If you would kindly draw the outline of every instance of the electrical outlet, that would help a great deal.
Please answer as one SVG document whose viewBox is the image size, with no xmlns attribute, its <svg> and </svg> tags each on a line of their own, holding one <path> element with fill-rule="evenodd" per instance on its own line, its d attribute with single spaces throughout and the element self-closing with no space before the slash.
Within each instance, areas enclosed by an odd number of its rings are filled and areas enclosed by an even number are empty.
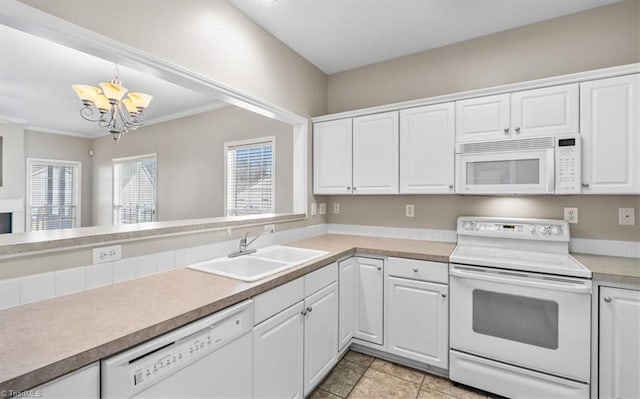
<svg viewBox="0 0 640 399">
<path fill-rule="evenodd" d="M 327 203 L 320 203 L 319 206 L 319 215 L 325 215 L 327 211 L 326 204 Z"/>
<path fill-rule="evenodd" d="M 340 214 L 341 210 L 341 206 L 340 203 L 334 203 L 333 206 L 333 213 L 336 214 Z"/>
<path fill-rule="evenodd" d="M 107 263 L 121 259 L 122 255 L 121 250 L 121 245 L 114 245 L 112 246 L 102 247 L 98 248 L 94 248 L 92 251 L 93 264 Z"/>
<path fill-rule="evenodd" d="M 275 231 L 275 225 L 273 224 L 266 224 L 268 225 L 264 225 L 264 232 L 267 233 L 274 233 Z"/>
<path fill-rule="evenodd" d="M 311 216 L 316 216 L 317 212 L 317 204 L 314 202 L 310 204 L 310 210 Z"/>
<path fill-rule="evenodd" d="M 405 216 L 409 218 L 413 218 L 414 216 L 414 204 L 406 204 L 405 207 Z"/>
<path fill-rule="evenodd" d="M 578 223 L 578 208 L 569 208 L 565 207 L 564 210 L 564 220 L 571 224 L 575 224 Z"/>
<path fill-rule="evenodd" d="M 619 224 L 622 225 L 635 225 L 635 208 L 619 208 Z"/>
</svg>

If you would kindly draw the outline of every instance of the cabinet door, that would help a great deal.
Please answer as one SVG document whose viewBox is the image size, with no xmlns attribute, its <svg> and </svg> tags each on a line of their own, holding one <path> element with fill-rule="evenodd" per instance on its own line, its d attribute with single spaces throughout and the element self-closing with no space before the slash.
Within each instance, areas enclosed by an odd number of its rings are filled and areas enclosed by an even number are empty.
<svg viewBox="0 0 640 399">
<path fill-rule="evenodd" d="M 313 136 L 314 148 L 313 168 L 314 172 L 314 194 L 351 194 L 352 182 L 352 120 L 348 119 L 315 123 Z"/>
<path fill-rule="evenodd" d="M 599 399 L 620 398 L 640 398 L 640 291 L 605 287 L 601 287 L 599 305 Z"/>
<path fill-rule="evenodd" d="M 53 380 L 33 389 L 33 391 L 38 393 L 41 398 L 47 398 L 74 399 L 72 398 L 85 399 L 100 398 L 100 368 L 99 363 L 94 363 L 90 365 Z"/>
<path fill-rule="evenodd" d="M 389 350 L 394 354 L 445 369 L 448 369 L 448 353 L 449 349 L 448 332 L 448 286 L 441 284 L 436 284 L 413 280 L 389 277 L 388 284 L 387 304 L 388 338 Z"/>
<path fill-rule="evenodd" d="M 358 263 L 357 258 L 353 257 L 339 263 L 339 349 L 342 350 L 350 341 L 354 333 L 356 317 L 356 293 L 358 270 Z"/>
<path fill-rule="evenodd" d="M 482 141 L 500 139 L 506 139 L 510 137 L 510 94 L 499 94 L 501 95 L 488 96 L 458 101 L 456 103 L 456 141 L 461 142 Z"/>
<path fill-rule="evenodd" d="M 516 138 L 523 136 L 546 136 L 579 133 L 579 84 L 570 84 L 516 92 L 511 94 L 511 137 Z"/>
<path fill-rule="evenodd" d="M 306 312 L 304 334 L 304 392 L 305 396 L 309 395 L 314 388 L 334 366 L 337 362 L 338 342 L 338 291 L 337 282 L 335 282 L 305 299 L 305 308 Z"/>
<path fill-rule="evenodd" d="M 454 185 L 455 103 L 440 104 L 404 110 L 400 111 L 400 194 L 448 194 L 453 192 Z"/>
<path fill-rule="evenodd" d="M 353 118 L 353 194 L 397 194 L 399 190 L 399 178 L 398 173 L 399 169 L 398 150 L 399 143 L 398 130 L 398 111 Z"/>
<path fill-rule="evenodd" d="M 383 260 L 379 259 L 362 258 L 358 258 L 358 266 L 356 306 L 357 311 L 356 328 L 353 337 L 381 345 L 383 344 L 383 286 L 384 282 L 383 273 Z"/>
<path fill-rule="evenodd" d="M 254 398 L 303 398 L 303 316 L 304 303 L 301 301 L 254 327 L 254 355 L 253 386 Z"/>
<path fill-rule="evenodd" d="M 583 183 L 583 193 L 592 194 L 640 194 L 640 164 L 638 160 L 640 153 L 640 128 L 639 124 L 640 114 L 640 74 L 632 75 L 592 81 L 581 84 L 581 128 L 583 155 L 582 177 Z"/>
</svg>

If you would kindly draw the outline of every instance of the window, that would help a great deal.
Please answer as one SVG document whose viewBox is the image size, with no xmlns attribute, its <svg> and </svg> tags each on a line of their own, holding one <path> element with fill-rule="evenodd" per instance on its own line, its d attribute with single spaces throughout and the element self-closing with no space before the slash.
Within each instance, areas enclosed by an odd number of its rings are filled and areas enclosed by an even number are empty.
<svg viewBox="0 0 640 399">
<path fill-rule="evenodd" d="M 80 177 L 81 163 L 71 161 L 36 159 L 28 158 L 27 163 L 28 214 L 27 228 L 32 231 L 71 228 L 80 226 L 79 207 Z"/>
<path fill-rule="evenodd" d="M 156 221 L 156 154 L 150 154 L 141 156 L 117 159 L 113 159 L 113 224 L 131 224 Z"/>
<path fill-rule="evenodd" d="M 275 137 L 268 137 L 248 141 L 225 143 L 226 165 L 226 178 L 225 182 L 226 194 L 226 214 L 230 216 L 239 215 L 270 213 L 274 213 L 275 195 L 275 166 L 274 159 Z"/>
</svg>

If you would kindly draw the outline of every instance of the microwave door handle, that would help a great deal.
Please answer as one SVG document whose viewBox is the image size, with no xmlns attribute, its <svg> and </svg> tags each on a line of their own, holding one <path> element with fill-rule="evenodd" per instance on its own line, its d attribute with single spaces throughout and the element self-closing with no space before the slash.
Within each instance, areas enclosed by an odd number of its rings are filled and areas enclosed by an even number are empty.
<svg viewBox="0 0 640 399">
<path fill-rule="evenodd" d="M 583 283 L 575 283 L 568 281 L 562 281 L 550 280 L 546 281 L 534 278 L 529 278 L 525 276 L 504 276 L 491 272 L 475 272 L 453 267 L 449 270 L 451 276 L 474 279 L 483 281 L 510 284 L 534 288 L 548 289 L 583 294 L 588 294 L 592 292 L 591 281 L 586 281 Z"/>
<path fill-rule="evenodd" d="M 547 172 L 546 186 L 547 184 L 546 191 L 548 193 L 553 194 L 555 190 L 555 175 L 556 177 L 555 168 L 555 151 L 552 149 L 547 152 L 546 160 L 547 160 L 546 166 Z"/>
</svg>

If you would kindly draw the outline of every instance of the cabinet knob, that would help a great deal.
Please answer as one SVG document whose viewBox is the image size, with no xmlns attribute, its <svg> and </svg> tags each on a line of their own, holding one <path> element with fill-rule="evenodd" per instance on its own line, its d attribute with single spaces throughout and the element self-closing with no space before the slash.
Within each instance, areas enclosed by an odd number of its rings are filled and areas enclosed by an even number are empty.
<svg viewBox="0 0 640 399">
<path fill-rule="evenodd" d="M 452 184 L 450 184 L 448 185 L 449 189 L 453 189 L 454 187 L 454 185 Z"/>
<path fill-rule="evenodd" d="M 418 272 L 418 268 L 413 268 L 413 272 Z"/>
<path fill-rule="evenodd" d="M 312 307 L 310 306 L 306 308 L 306 311 L 311 312 L 312 311 Z"/>
<path fill-rule="evenodd" d="M 441 293 L 441 296 L 444 298 L 448 297 L 447 296 L 447 294 L 445 293 Z"/>
<path fill-rule="evenodd" d="M 346 187 L 347 190 L 351 190 L 351 187 L 349 186 Z"/>
<path fill-rule="evenodd" d="M 354 186 L 352 189 L 353 191 L 357 190 L 357 187 Z"/>
<path fill-rule="evenodd" d="M 505 134 L 509 134 L 509 129 L 510 131 L 509 127 L 505 127 L 503 130 Z"/>
<path fill-rule="evenodd" d="M 521 127 L 516 127 L 515 130 L 516 134 L 519 134 L 521 129 L 519 128 Z"/>
<path fill-rule="evenodd" d="M 306 316 L 307 315 L 307 311 L 305 310 L 304 309 L 301 313 L 302 316 Z"/>
<path fill-rule="evenodd" d="M 608 303 L 612 302 L 612 298 L 608 296 L 606 296 L 605 298 L 604 296 L 604 301 Z"/>
<path fill-rule="evenodd" d="M 589 183 L 582 183 L 582 187 L 589 187 Z"/>
<path fill-rule="evenodd" d="M 377 270 L 380 270 L 378 271 L 382 270 L 382 266 L 377 266 Z"/>
</svg>

